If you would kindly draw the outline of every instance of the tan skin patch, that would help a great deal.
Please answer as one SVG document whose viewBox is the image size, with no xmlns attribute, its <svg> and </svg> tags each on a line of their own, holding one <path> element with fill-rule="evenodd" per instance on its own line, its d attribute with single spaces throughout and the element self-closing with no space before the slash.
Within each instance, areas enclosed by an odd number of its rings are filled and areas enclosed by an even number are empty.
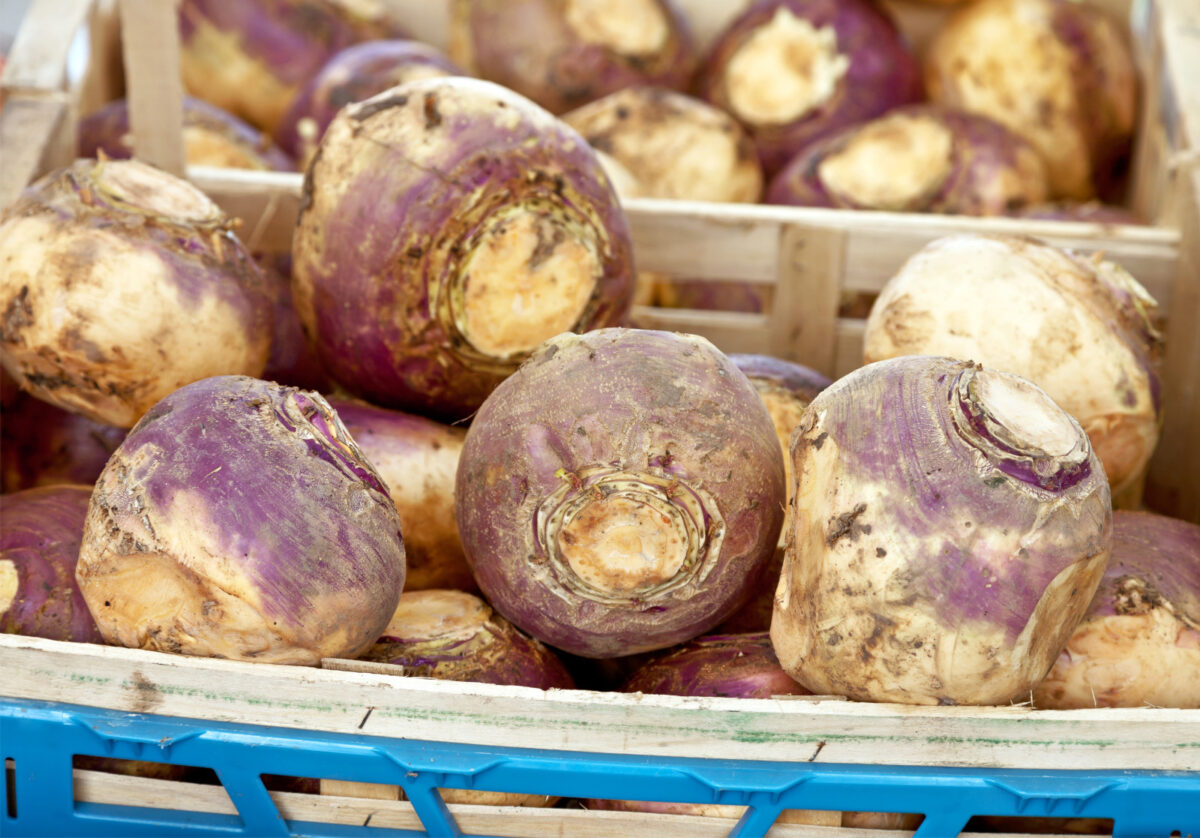
<svg viewBox="0 0 1200 838">
<path fill-rule="evenodd" d="M 886 210 L 901 210 L 929 199 L 939 190 L 951 171 L 954 140 L 952 132 L 934 118 L 901 115 L 878 121 L 862 128 L 843 149 L 825 158 L 818 166 L 819 178 L 834 193 L 862 206 Z"/>
<path fill-rule="evenodd" d="M 467 340 L 480 352 L 495 358 L 506 358 L 528 352 L 552 336 L 569 330 L 580 320 L 603 269 L 599 259 L 581 241 L 550 217 L 528 209 L 518 209 L 491 226 L 470 256 L 463 269 L 463 315 L 461 327 Z"/>
<path fill-rule="evenodd" d="M 19 576 L 14 562 L 8 559 L 0 560 L 0 615 L 6 613 L 15 600 L 19 585 Z"/>
<path fill-rule="evenodd" d="M 588 503 L 558 532 L 559 550 L 573 571 L 588 584 L 604 591 L 626 593 L 653 586 L 673 578 L 682 567 L 687 555 L 687 542 L 668 517 L 651 506 L 626 497 L 611 496 Z"/>
<path fill-rule="evenodd" d="M 566 0 L 565 20 L 581 41 L 606 47 L 621 55 L 646 55 L 663 48 L 671 34 L 668 20 L 660 4 L 654 0 Z"/>
<path fill-rule="evenodd" d="M 491 610 L 481 599 L 465 592 L 448 590 L 427 590 L 402 594 L 399 604 L 385 631 L 386 636 L 412 641 L 422 641 L 455 637 L 469 638 L 478 633 L 491 617 Z"/>
</svg>

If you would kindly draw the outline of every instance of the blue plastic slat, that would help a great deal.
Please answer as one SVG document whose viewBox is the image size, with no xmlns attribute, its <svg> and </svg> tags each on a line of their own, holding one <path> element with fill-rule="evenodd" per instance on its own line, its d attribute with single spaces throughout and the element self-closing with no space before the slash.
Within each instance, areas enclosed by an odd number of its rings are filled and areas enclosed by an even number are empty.
<svg viewBox="0 0 1200 838">
<path fill-rule="evenodd" d="M 783 808 L 925 813 L 920 838 L 956 834 L 973 814 L 1113 818 L 1116 838 L 1200 834 L 1200 772 L 987 770 L 938 767 L 850 765 L 632 756 L 477 746 L 327 733 L 118 712 L 45 702 L 0 701 L 0 755 L 15 759 L 17 816 L 8 817 L 7 786 L 0 821 L 2 835 L 149 835 L 236 836 L 304 834 L 351 838 L 411 835 L 406 830 L 284 822 L 258 777 L 264 773 L 401 785 L 430 835 L 461 835 L 436 788 L 443 787 L 601 798 L 749 805 L 748 813 L 730 829 L 739 838 L 763 836 Z M 211 767 L 218 772 L 239 816 L 74 803 L 70 759 L 76 752 Z"/>
</svg>

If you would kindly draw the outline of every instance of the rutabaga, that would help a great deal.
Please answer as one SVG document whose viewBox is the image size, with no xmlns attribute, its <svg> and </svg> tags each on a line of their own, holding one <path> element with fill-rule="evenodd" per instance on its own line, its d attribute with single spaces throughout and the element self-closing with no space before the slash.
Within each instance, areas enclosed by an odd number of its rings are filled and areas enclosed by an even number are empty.
<svg viewBox="0 0 1200 838">
<path fill-rule="evenodd" d="M 915 356 L 868 365 L 832 384 L 810 404 L 791 442 L 795 485 L 795 518 L 776 597 L 770 636 L 783 668 L 812 691 L 864 700 L 925 704 L 1000 704 L 1023 699 L 1046 673 L 1084 613 L 1103 574 L 1111 547 L 1112 517 L 1108 482 L 1082 428 L 1037 386 L 1016 376 L 945 357 Z"/>
<path fill-rule="evenodd" d="M 697 636 L 732 614 L 755 588 L 775 546 L 783 514 L 784 472 L 778 442 L 765 407 L 747 378 L 707 340 L 693 335 L 625 329 L 604 329 L 582 335 L 563 334 L 547 342 L 490 396 L 472 422 L 459 464 L 455 499 L 460 535 L 482 591 L 503 616 L 550 645 L 584 657 L 614 657 L 663 648 Z"/>
<path fill-rule="evenodd" d="M 1157 443 L 1161 420 L 1160 387 L 1157 368 L 1163 342 L 1156 326 L 1156 303 L 1130 274 L 1114 263 L 1065 251 L 1028 237 L 959 235 L 933 241 L 909 259 L 885 286 L 871 309 L 864 335 L 864 363 L 905 355 L 942 355 L 973 361 L 1032 380 L 1084 427 L 1103 466 L 1115 498 L 1139 479 Z"/>
<path fill-rule="evenodd" d="M 272 663 L 315 665 L 324 657 L 354 657 L 379 638 L 397 606 L 406 573 L 398 514 L 384 484 L 321 396 L 246 377 L 224 376 L 202 380 L 175 392 L 150 409 L 113 455 L 95 487 L 87 517 L 77 571 L 78 583 L 106 640 L 113 644 L 186 654 Z"/>
</svg>

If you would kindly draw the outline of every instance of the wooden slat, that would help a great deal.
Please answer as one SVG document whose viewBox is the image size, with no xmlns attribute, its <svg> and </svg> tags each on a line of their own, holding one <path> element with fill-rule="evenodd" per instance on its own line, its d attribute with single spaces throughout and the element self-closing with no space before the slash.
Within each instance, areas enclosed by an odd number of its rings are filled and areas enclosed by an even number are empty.
<svg viewBox="0 0 1200 838">
<path fill-rule="evenodd" d="M 779 230 L 788 219 L 778 214 L 757 214 L 752 211 L 763 208 L 647 199 L 625 201 L 625 209 L 632 230 L 637 268 L 642 270 L 657 271 L 688 278 L 737 279 L 748 282 L 774 283 L 777 279 L 779 259 Z"/>
<path fill-rule="evenodd" d="M 88 15 L 93 0 L 34 0 L 22 20 L 5 63 L 0 83 L 6 92 L 63 91 L 66 81 L 67 56 L 76 33 Z"/>
<path fill-rule="evenodd" d="M 134 153 L 137 158 L 174 174 L 183 175 L 185 162 L 182 130 L 183 118 L 183 91 L 180 67 L 178 15 L 179 0 L 120 0 L 121 34 L 123 44 L 130 122 Z"/>
<path fill-rule="evenodd" d="M 32 97 L 16 95 L 9 98 L 0 112 L 0 210 L 11 203 L 30 182 L 52 168 L 63 163 L 61 149 L 57 139 L 61 133 L 68 109 L 64 98 Z"/>
<path fill-rule="evenodd" d="M 764 354 L 769 352 L 769 324 L 766 315 L 748 313 L 661 308 L 645 306 L 635 306 L 631 319 L 638 328 L 683 332 L 700 335 L 708 339 L 725 353 L 739 353 Z"/>
<path fill-rule="evenodd" d="M 778 283 L 774 292 L 769 320 L 768 354 L 806 365 L 827 375 L 832 374 L 835 358 L 835 339 L 840 279 L 842 275 L 845 235 L 841 232 L 788 224 L 781 229 L 779 247 Z"/>
<path fill-rule="evenodd" d="M 1022 706 L 975 708 L 662 696 L 497 686 L 183 657 L 137 650 L 0 635 L 0 696 L 82 704 L 116 710 L 377 736 L 502 746 L 535 741 L 538 748 L 604 753 L 888 765 L 1123 769 L 1200 770 L 1200 710 L 1134 709 L 1118 710 L 1034 711 Z"/>
<path fill-rule="evenodd" d="M 863 356 L 863 344 L 866 320 L 860 319 L 850 319 L 844 318 L 838 320 L 836 338 L 836 356 L 833 376 L 835 380 L 862 366 Z"/>
</svg>

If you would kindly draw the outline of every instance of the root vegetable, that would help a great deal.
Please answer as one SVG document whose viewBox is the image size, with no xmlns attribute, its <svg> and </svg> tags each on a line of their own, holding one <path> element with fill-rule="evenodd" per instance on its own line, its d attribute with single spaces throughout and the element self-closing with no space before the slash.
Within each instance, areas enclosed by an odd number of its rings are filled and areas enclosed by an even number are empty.
<svg viewBox="0 0 1200 838">
<path fill-rule="evenodd" d="M 1115 263 L 1068 252 L 1026 237 L 959 235 L 934 241 L 913 256 L 885 286 L 870 312 L 864 336 L 864 363 L 905 355 L 943 355 L 972 360 L 1031 379 L 1083 425 L 1104 467 L 1115 497 L 1136 483 L 1154 451 L 1161 421 L 1160 386 L 1157 369 L 1163 343 L 1156 326 L 1156 303 L 1135 279 Z"/>
<path fill-rule="evenodd" d="M 0 505 L 0 632 L 75 642 L 102 643 L 103 639 L 75 581 L 75 571 L 92 487 L 83 485 L 56 485 L 5 494 Z"/>
<path fill-rule="evenodd" d="M 185 97 L 183 104 L 183 139 L 187 164 L 265 170 L 290 171 L 297 169 L 294 161 L 271 141 L 269 137 L 235 116 L 200 99 Z M 127 101 L 122 99 L 110 103 L 93 112 L 79 123 L 77 148 L 79 157 L 98 157 L 101 151 L 109 159 L 125 159 L 133 157 L 134 151 Z"/>
<path fill-rule="evenodd" d="M 232 230 L 233 224 L 210 199 L 189 183 L 139 162 L 81 160 L 32 184 L 0 218 L 0 360 L 26 391 L 55 405 L 105 424 L 128 428 L 155 402 L 187 383 L 220 374 L 262 374 L 271 338 L 271 308 L 261 275 Z"/>
<path fill-rule="evenodd" d="M 1013 375 L 946 358 L 917 355 L 865 366 L 829 386 L 809 405 L 791 443 L 795 485 L 795 518 L 776 597 L 770 637 L 783 668 L 811 691 L 863 700 L 921 704 L 1001 704 L 1025 697 L 1049 669 L 1086 610 L 1109 558 L 1112 518 L 1108 483 L 1080 425 L 1031 382 Z"/>
<path fill-rule="evenodd" d="M 435 588 L 449 588 L 467 591 L 476 590 L 476 584 L 464 554 L 455 519 L 454 492 L 456 470 L 466 434 L 465 429 L 445 425 L 420 417 L 339 398 L 330 398 L 330 403 L 350 434 L 384 481 L 399 512 L 407 557 L 406 592 Z"/>
<path fill-rule="evenodd" d="M 449 58 L 432 46 L 413 40 L 374 40 L 348 47 L 334 54 L 297 95 L 276 130 L 276 138 L 282 148 L 307 165 L 328 126 L 341 108 L 349 104 L 362 101 L 395 86 L 414 80 L 464 74 Z"/>
<path fill-rule="evenodd" d="M 1035 707 L 1053 709 L 1154 706 L 1163 707 L 1200 708 L 1200 526 L 1149 512 L 1116 511 L 1113 520 L 1113 549 L 1108 567 L 1086 615 L 1045 679 L 1038 685 L 1033 696 Z"/>
<path fill-rule="evenodd" d="M 932 101 L 990 116 L 1028 139 L 1044 158 L 1053 198 L 1089 199 L 1110 184 L 1113 164 L 1128 151 L 1137 115 L 1137 80 L 1131 51 L 1118 26 L 1095 5 L 1061 0 L 978 0 L 955 12 L 936 35 L 925 58 L 926 82 Z"/>
<path fill-rule="evenodd" d="M 410 675 L 441 679 L 534 687 L 541 689 L 568 689 L 574 686 L 572 679 L 556 656 L 540 642 L 523 634 L 478 597 L 464 591 L 437 589 L 404 593 L 392 618 L 382 635 L 363 655 L 363 659 L 406 667 Z"/>
<path fill-rule="evenodd" d="M 399 517 L 383 483 L 321 396 L 238 375 L 198 381 L 164 398 L 145 415 L 110 460 L 92 493 L 76 578 L 104 637 L 114 644 L 186 654 L 265 662 L 315 665 L 324 657 L 353 657 L 365 650 L 383 631 L 398 602 L 406 573 Z"/>
<path fill-rule="evenodd" d="M 606 328 L 583 335 L 563 334 L 547 342 L 482 405 L 469 430 L 457 473 L 456 508 L 460 535 L 480 588 L 495 607 L 520 628 L 556 648 L 585 657 L 614 657 L 666 647 L 702 634 L 741 606 L 764 570 L 778 536 L 784 497 L 783 465 L 769 415 L 749 380 L 707 340 L 693 335 Z"/>
<path fill-rule="evenodd" d="M 454 0 L 451 9 L 449 53 L 454 61 L 472 74 L 515 90 L 557 115 L 625 88 L 646 83 L 678 89 L 687 87 L 697 60 L 688 22 L 674 0 Z"/>
<path fill-rule="evenodd" d="M 290 252 L 280 253 L 256 253 L 252 255 L 260 269 L 273 302 L 273 335 L 267 362 L 261 378 L 285 385 L 324 392 L 333 389 L 333 383 L 323 369 L 317 355 L 307 339 L 295 308 L 291 283 L 292 261 Z"/>
<path fill-rule="evenodd" d="M 308 174 L 293 247 L 295 304 L 326 370 L 348 390 L 375 403 L 450 419 L 466 417 L 542 341 L 568 329 L 582 331 L 623 321 L 634 293 L 631 240 L 619 203 L 593 152 L 575 131 L 524 98 L 484 80 L 450 77 L 412 82 L 341 111 L 328 130 Z"/>
<path fill-rule="evenodd" d="M 781 668 L 766 631 L 735 635 L 709 635 L 695 639 L 649 661 L 636 671 L 622 688 L 624 692 L 693 696 L 715 696 L 739 698 L 769 698 L 774 695 L 811 695 Z"/>
<path fill-rule="evenodd" d="M 61 409 L 25 394 L 14 406 L 5 408 L 0 433 L 0 481 L 5 492 L 66 483 L 93 485 L 109 458 L 126 435 L 126 430 L 99 423 Z"/>
<path fill-rule="evenodd" d="M 632 173 L 644 197 L 725 202 L 758 202 L 762 189 L 762 173 L 752 141 L 733 117 L 702 101 L 662 87 L 640 86 L 618 91 L 563 115 L 563 120 L 577 130 L 595 148 L 614 157 Z"/>
<path fill-rule="evenodd" d="M 773 176 L 800 148 L 842 127 L 875 117 L 894 107 L 919 101 L 923 94 L 919 64 L 888 14 L 869 0 L 759 0 L 727 25 L 705 60 L 698 86 L 703 97 L 736 117 L 752 134 L 766 175 Z"/>
<path fill-rule="evenodd" d="M 766 203 L 907 212 L 929 212 L 977 215 L 998 215 L 1047 200 L 1048 184 L 1043 161 L 1032 145 L 1001 124 L 983 116 L 929 106 L 912 106 L 894 110 L 867 123 L 854 125 L 805 148 L 770 182 Z"/>
<path fill-rule="evenodd" d="M 181 41 L 181 69 L 185 88 L 193 95 L 206 100 L 272 134 L 298 92 L 336 52 L 358 42 L 373 39 L 406 37 L 402 29 L 381 16 L 382 6 L 344 0 L 183 0 L 179 13 Z"/>
</svg>

